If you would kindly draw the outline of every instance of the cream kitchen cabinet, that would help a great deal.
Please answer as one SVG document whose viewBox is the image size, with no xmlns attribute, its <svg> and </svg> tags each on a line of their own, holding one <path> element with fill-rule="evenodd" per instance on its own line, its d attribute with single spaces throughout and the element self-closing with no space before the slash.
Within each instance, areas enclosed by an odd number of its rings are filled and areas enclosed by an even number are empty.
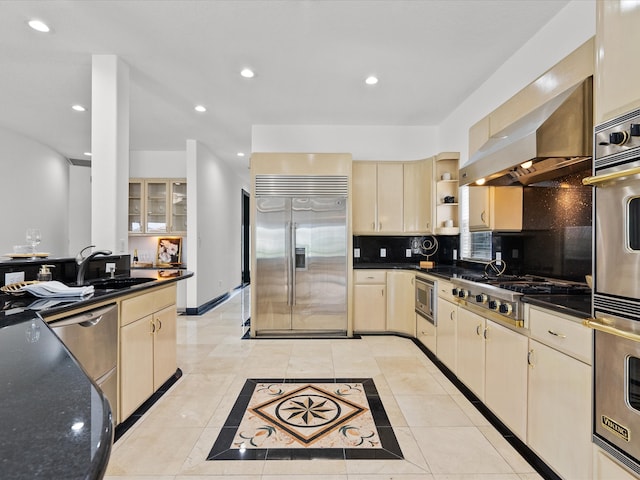
<svg viewBox="0 0 640 480">
<path fill-rule="evenodd" d="M 527 444 L 534 451 L 562 478 L 592 478 L 591 411 L 591 349 L 592 331 L 568 317 L 545 310 L 531 307 L 529 313 L 531 336 L 529 343 L 528 418 Z"/>
<path fill-rule="evenodd" d="M 523 335 L 490 320 L 487 319 L 485 341 L 485 397 L 484 402 L 491 411 L 517 436 L 523 441 L 526 441 L 527 423 L 527 366 L 528 338 Z"/>
<path fill-rule="evenodd" d="M 353 328 L 354 332 L 372 332 L 377 333 L 386 331 L 386 318 L 387 304 L 386 281 L 386 270 L 354 270 L 353 309 Z"/>
<path fill-rule="evenodd" d="M 595 106 L 595 123 L 599 124 L 632 110 L 640 108 L 640 64 L 636 61 L 637 55 L 636 49 L 640 41 L 640 10 L 634 2 L 628 1 L 596 1 L 596 56 L 595 90 L 594 94 Z"/>
<path fill-rule="evenodd" d="M 453 373 L 457 373 L 457 327 L 458 305 L 438 296 L 437 303 L 436 351 L 436 355 Z"/>
<path fill-rule="evenodd" d="M 402 162 L 353 162 L 352 168 L 353 196 L 353 234 L 372 234 L 403 233 L 403 206 L 404 202 L 403 193 L 403 184 L 404 178 Z"/>
<path fill-rule="evenodd" d="M 120 358 L 119 367 L 120 389 L 120 422 L 126 419 L 164 383 L 177 370 L 176 349 L 176 286 L 173 284 L 163 288 L 122 300 L 120 315 Z"/>
<path fill-rule="evenodd" d="M 431 233 L 435 227 L 433 223 L 432 202 L 433 167 L 434 161 L 432 157 L 428 159 L 412 162 L 405 162 L 403 168 L 404 178 L 403 191 L 404 213 L 403 232 L 419 234 Z"/>
<path fill-rule="evenodd" d="M 485 337 L 486 319 L 479 315 L 465 308 L 458 308 L 457 337 L 457 376 L 480 400 L 484 400 L 485 366 Z"/>
<path fill-rule="evenodd" d="M 522 231 L 523 204 L 523 192 L 522 187 L 471 186 L 469 190 L 469 231 Z"/>
<path fill-rule="evenodd" d="M 185 234 L 187 229 L 187 185 L 185 179 L 130 179 L 129 184 L 128 229 L 130 234 Z"/>
<path fill-rule="evenodd" d="M 415 337 L 416 333 L 415 300 L 415 273 L 407 271 L 388 271 L 386 275 L 387 294 L 386 331 L 400 333 Z"/>
<path fill-rule="evenodd" d="M 434 354 L 436 353 L 437 349 L 437 330 L 434 324 L 430 322 L 420 315 L 415 312 L 416 326 L 416 338 L 424 345 Z"/>
</svg>

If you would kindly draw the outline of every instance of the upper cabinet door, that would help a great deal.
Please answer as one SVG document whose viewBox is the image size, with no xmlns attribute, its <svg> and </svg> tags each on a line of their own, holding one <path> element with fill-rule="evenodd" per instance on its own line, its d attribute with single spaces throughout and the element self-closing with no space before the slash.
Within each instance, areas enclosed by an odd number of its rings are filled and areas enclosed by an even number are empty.
<svg viewBox="0 0 640 480">
<path fill-rule="evenodd" d="M 403 233 L 403 194 L 404 190 L 403 185 L 403 164 L 399 162 L 383 163 L 378 164 L 377 196 L 378 200 L 378 231 L 385 233 Z"/>
<path fill-rule="evenodd" d="M 168 185 L 166 181 L 146 181 L 146 233 L 168 233 Z"/>
<path fill-rule="evenodd" d="M 136 180 L 132 179 L 129 183 L 128 212 L 128 231 L 131 233 L 143 233 L 143 196 L 144 184 L 143 180 Z"/>
<path fill-rule="evenodd" d="M 353 197 L 352 216 L 353 228 L 353 234 L 374 233 L 377 229 L 376 208 L 377 204 L 377 167 L 376 163 L 368 162 L 353 162 L 352 167 Z"/>
<path fill-rule="evenodd" d="M 432 222 L 432 181 L 433 159 L 428 159 L 415 162 L 408 162 L 404 164 L 404 232 L 421 234 L 430 233 L 433 227 Z"/>
<path fill-rule="evenodd" d="M 637 46 L 640 42 L 640 8 L 636 2 L 608 1 L 597 1 L 596 6 L 596 35 L 595 104 L 595 123 L 599 124 L 632 110 L 640 108 L 640 64 L 637 60 Z"/>
<path fill-rule="evenodd" d="M 469 231 L 481 231 L 490 229 L 490 206 L 489 187 L 479 186 L 469 187 L 469 193 L 468 197 L 469 201 Z"/>
<path fill-rule="evenodd" d="M 170 229 L 171 233 L 186 232 L 187 230 L 187 182 L 179 180 L 170 181 L 171 187 L 171 202 L 170 206 L 171 216 L 171 220 Z"/>
</svg>

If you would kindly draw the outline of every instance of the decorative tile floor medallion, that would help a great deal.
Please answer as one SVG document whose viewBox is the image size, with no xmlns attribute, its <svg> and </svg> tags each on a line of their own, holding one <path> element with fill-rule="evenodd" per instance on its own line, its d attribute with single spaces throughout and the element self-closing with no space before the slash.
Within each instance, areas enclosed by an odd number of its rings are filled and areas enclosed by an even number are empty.
<svg viewBox="0 0 640 480">
<path fill-rule="evenodd" d="M 248 379 L 236 401 L 232 410 L 207 459 L 212 460 L 305 459 L 403 459 L 402 453 L 375 386 L 371 378 L 353 379 Z"/>
</svg>

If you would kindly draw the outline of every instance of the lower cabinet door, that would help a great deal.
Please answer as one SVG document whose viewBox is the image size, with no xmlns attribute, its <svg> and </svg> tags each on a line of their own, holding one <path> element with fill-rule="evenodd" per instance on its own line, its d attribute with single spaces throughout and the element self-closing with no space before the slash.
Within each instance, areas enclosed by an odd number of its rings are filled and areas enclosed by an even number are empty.
<svg viewBox="0 0 640 480">
<path fill-rule="evenodd" d="M 386 306 L 387 302 L 386 291 L 386 285 L 380 284 L 363 284 L 354 286 L 354 324 L 353 328 L 355 332 L 382 332 L 386 331 Z"/>
<path fill-rule="evenodd" d="M 485 403 L 494 414 L 515 434 L 523 441 L 526 441 L 527 417 L 527 366 L 528 338 L 488 319 L 485 346 L 486 363 L 485 386 Z"/>
<path fill-rule="evenodd" d="M 437 357 L 455 374 L 457 370 L 456 364 L 457 356 L 456 352 L 457 342 L 457 324 L 458 306 L 442 298 L 438 298 L 437 305 Z"/>
<path fill-rule="evenodd" d="M 563 478 L 574 479 L 591 478 L 591 456 L 592 452 L 591 435 L 591 370 L 590 366 L 534 340 L 530 340 L 529 357 L 528 424 L 528 445 L 552 468 Z"/>
<path fill-rule="evenodd" d="M 485 341 L 484 337 L 485 325 L 486 320 L 479 315 L 463 308 L 458 308 L 458 314 L 457 337 L 457 376 L 480 400 L 484 400 L 485 368 Z"/>
<path fill-rule="evenodd" d="M 129 417 L 138 407 L 154 393 L 153 376 L 154 372 L 153 359 L 153 316 L 149 315 L 122 327 L 120 332 L 121 338 L 120 376 L 121 390 L 120 421 L 122 421 Z"/>
<path fill-rule="evenodd" d="M 153 315 L 155 326 L 153 352 L 154 365 L 153 374 L 154 391 L 161 387 L 164 382 L 175 373 L 177 368 L 176 345 L 176 306 L 173 305 L 158 312 Z"/>
</svg>

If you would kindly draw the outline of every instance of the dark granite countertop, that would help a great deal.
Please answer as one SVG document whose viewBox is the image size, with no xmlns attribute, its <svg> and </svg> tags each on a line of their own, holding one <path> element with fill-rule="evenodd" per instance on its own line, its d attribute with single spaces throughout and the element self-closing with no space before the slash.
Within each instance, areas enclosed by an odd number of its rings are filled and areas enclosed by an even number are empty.
<svg viewBox="0 0 640 480">
<path fill-rule="evenodd" d="M 26 295 L 17 297 L 4 294 L 0 296 L 0 391 L 0 478 L 5 479 L 99 479 L 104 475 L 111 450 L 113 435 L 113 426 L 109 404 L 99 389 L 87 376 L 63 344 L 41 317 L 74 309 L 111 299 L 137 291 L 150 289 L 190 277 L 194 274 L 185 270 L 178 275 L 119 290 L 96 290 L 95 294 L 87 298 L 64 301 L 41 310 L 42 300 Z"/>
<path fill-rule="evenodd" d="M 591 295 L 524 295 L 522 301 L 561 313 L 581 318 L 587 318 L 591 316 Z"/>
</svg>

